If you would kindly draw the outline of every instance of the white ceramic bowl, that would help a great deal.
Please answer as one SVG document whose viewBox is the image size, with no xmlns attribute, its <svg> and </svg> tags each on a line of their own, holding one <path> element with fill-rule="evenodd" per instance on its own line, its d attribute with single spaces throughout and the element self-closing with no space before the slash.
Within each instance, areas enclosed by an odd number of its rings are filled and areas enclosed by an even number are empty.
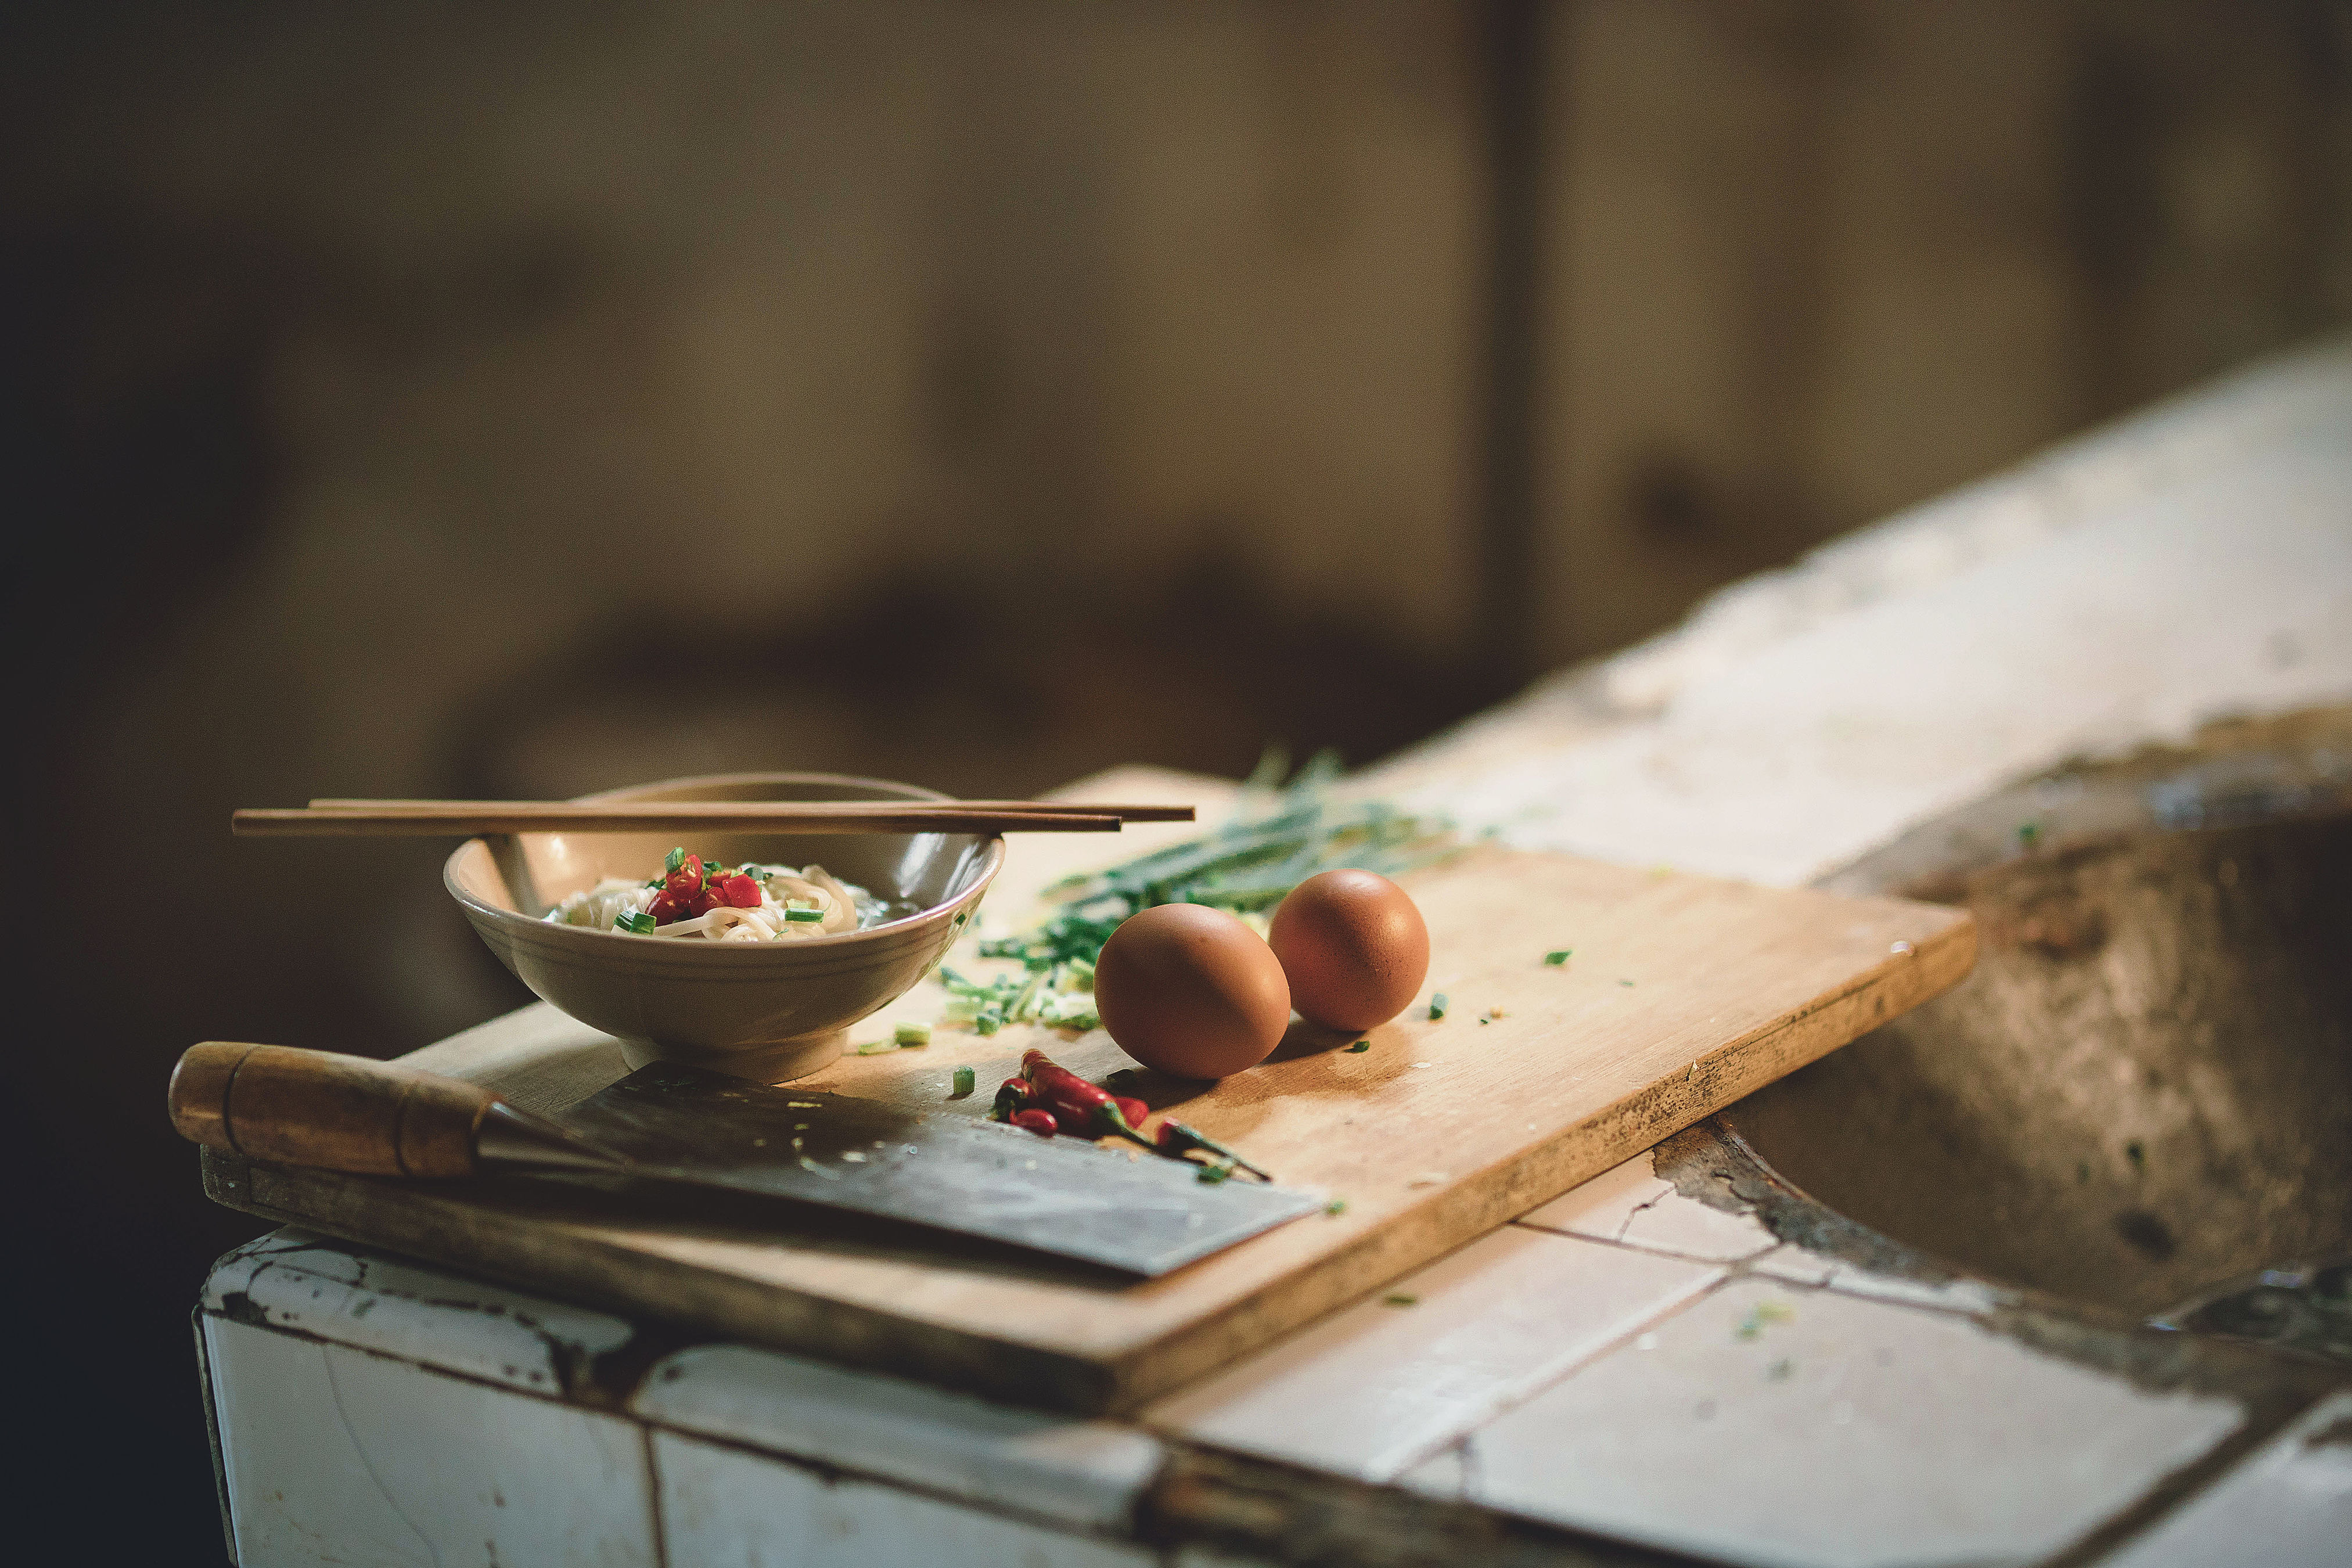
<svg viewBox="0 0 2352 1568">
<path fill-rule="evenodd" d="M 936 963 L 971 921 L 1003 858 L 1003 839 L 961 834 L 757 835 L 530 833 L 468 841 L 447 860 L 444 881 L 485 943 L 534 993 L 572 1016 L 617 1038 L 632 1068 L 657 1060 L 686 1061 L 770 1083 L 818 1070 L 840 1055 L 849 1027 L 902 994 Z M 647 878 L 677 844 L 723 862 L 812 863 L 884 899 L 913 900 L 919 911 L 863 931 L 760 943 L 668 941 L 547 922 L 541 917 L 564 897 L 609 877 Z M 590 801 L 938 800 L 949 797 L 908 784 L 824 773 L 746 773 L 678 779 L 584 797 Z"/>
</svg>

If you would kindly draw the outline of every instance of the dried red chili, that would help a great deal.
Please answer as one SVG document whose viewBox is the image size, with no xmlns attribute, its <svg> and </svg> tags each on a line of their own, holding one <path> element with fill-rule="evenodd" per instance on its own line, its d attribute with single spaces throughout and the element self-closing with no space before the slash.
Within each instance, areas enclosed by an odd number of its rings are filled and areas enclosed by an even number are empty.
<svg viewBox="0 0 2352 1568">
<path fill-rule="evenodd" d="M 1008 1079 L 1000 1084 L 989 1114 L 991 1121 L 1010 1121 L 1015 1113 L 1028 1107 L 1030 1096 L 1030 1086 L 1025 1079 L 1016 1077 Z"/>
<path fill-rule="evenodd" d="M 1118 1097 L 1050 1061 L 1041 1051 L 1031 1049 L 1022 1058 L 1023 1077 L 1027 1080 L 1031 1097 L 1053 1111 L 1065 1131 L 1093 1137 L 1121 1136 L 1148 1149 L 1156 1146 L 1140 1133 L 1121 1108 Z"/>
</svg>

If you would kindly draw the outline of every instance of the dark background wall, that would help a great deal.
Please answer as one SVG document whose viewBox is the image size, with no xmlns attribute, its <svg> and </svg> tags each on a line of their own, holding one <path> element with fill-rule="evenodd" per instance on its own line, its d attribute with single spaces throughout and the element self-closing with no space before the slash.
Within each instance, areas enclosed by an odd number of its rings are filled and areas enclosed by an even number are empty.
<svg viewBox="0 0 2352 1568">
<path fill-rule="evenodd" d="M 832 767 L 1012 795 L 1129 759 L 1236 773 L 1270 737 L 1370 761 L 1556 666 L 1657 630 L 1713 586 L 2352 313 L 2352 16 L 2346 4 L 1848 0 L 1107 4 L 167 5 L 87 0 L 0 11 L 0 430 L 17 906 L 13 940 L 20 1362 L 42 1435 L 32 1510 L 212 1550 L 211 1504 L 184 1316 L 208 1259 L 254 1227 L 205 1204 L 159 1108 L 169 1061 L 205 1036 L 394 1054 L 518 1003 L 438 890 L 436 846 L 232 844 L 227 809 L 327 794 L 551 795 L 716 767 Z M 93 1512 L 130 1474 L 140 1508 Z"/>
</svg>

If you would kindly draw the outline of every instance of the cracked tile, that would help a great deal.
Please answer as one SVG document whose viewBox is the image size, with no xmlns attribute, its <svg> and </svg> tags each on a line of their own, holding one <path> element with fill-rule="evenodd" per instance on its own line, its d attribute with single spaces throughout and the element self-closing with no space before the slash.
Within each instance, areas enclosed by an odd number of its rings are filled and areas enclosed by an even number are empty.
<svg viewBox="0 0 2352 1568">
<path fill-rule="evenodd" d="M 2012 1298 L 2008 1293 L 1979 1281 L 1964 1279 L 1932 1284 L 1871 1271 L 1860 1266 L 1790 1245 L 1781 1247 L 1752 1261 L 1749 1271 L 1801 1285 L 1893 1302 L 1966 1312 L 1982 1312 Z"/>
<path fill-rule="evenodd" d="M 302 1333 L 551 1396 L 561 1395 L 581 1368 L 628 1343 L 635 1331 L 624 1320 L 297 1234 L 261 1239 L 289 1243 L 262 1249 L 258 1242 L 228 1256 L 209 1278 L 202 1299 L 207 1309 L 243 1322 Z"/>
<path fill-rule="evenodd" d="M 203 1321 L 219 1424 L 224 1482 L 241 1568 L 299 1568 L 333 1563 L 429 1564 L 487 1561 L 513 1567 L 649 1568 L 657 1562 L 644 1433 L 629 1421 L 427 1371 L 414 1364 L 208 1315 Z"/>
<path fill-rule="evenodd" d="M 663 1431 L 651 1437 L 659 1486 L 666 1568 L 864 1568 L 869 1565 L 936 1563 L 1018 1563 L 1026 1568 L 1155 1568 L 1157 1555 L 1135 1546 L 1051 1530 L 876 1484 L 820 1475 L 798 1467 Z"/>
<path fill-rule="evenodd" d="M 2216 1483 L 2102 1563 L 2102 1568 L 2199 1568 L 2223 1563 L 2262 1563 L 2264 1568 L 2340 1568 L 2352 1555 L 2352 1391 L 2327 1397 Z"/>
<path fill-rule="evenodd" d="M 1135 1427 L 1013 1408 L 871 1373 L 835 1367 L 779 1352 L 721 1344 L 680 1352 L 655 1365 L 630 1403 L 633 1413 L 661 1425 L 1080 1525 L 1123 1529 L 1140 1493 L 1159 1470 L 1164 1452 L 1159 1441 Z"/>
<path fill-rule="evenodd" d="M 1967 1319 L 1748 1279 L 1737 1279 L 1478 1430 L 1464 1483 L 1473 1500 L 1527 1517 L 1758 1568 L 1855 1568 L 1894 1563 L 2008 1563 L 2035 1560 L 2082 1536 L 2233 1430 L 2243 1415 L 2234 1402 L 2182 1394 L 2156 1394 L 2022 1347 Z"/>
<path fill-rule="evenodd" d="M 1674 1190 L 1671 1184 L 1654 1175 L 1651 1155 L 1645 1151 L 1521 1216 L 1520 1222 L 1563 1233 L 1606 1240 L 1619 1240 L 1635 1209 L 1652 1203 Z"/>
<path fill-rule="evenodd" d="M 1775 1237 L 1751 1216 L 1727 1213 L 1680 1194 L 1671 1183 L 1655 1175 L 1651 1153 L 1645 1152 L 1521 1216 L 1518 1223 L 1559 1233 L 1617 1242 L 1705 1261 L 1731 1262 L 1752 1257 L 1775 1246 Z"/>
<path fill-rule="evenodd" d="M 1386 1480 L 1517 1398 L 1718 1281 L 1723 1270 L 1519 1226 L 1504 1226 L 1370 1298 L 1144 1409 L 1148 1424 L 1189 1439 L 1373 1480 Z M 1398 1294 L 1414 1299 L 1410 1307 L 1388 1304 Z"/>
</svg>

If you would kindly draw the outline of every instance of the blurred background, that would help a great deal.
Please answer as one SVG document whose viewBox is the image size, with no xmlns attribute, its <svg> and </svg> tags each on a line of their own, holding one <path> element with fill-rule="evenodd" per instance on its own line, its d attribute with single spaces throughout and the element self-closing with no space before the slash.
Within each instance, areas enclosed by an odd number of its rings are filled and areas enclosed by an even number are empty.
<svg viewBox="0 0 2352 1568">
<path fill-rule="evenodd" d="M 1668 626 L 1709 589 L 2257 354 L 2352 320 L 2352 5 L 2337 0 L 1325 0 L 1321 3 L 221 5 L 20 1 L 0 11 L 0 440 L 17 872 L 15 1068 L 18 1358 L 43 1431 L 39 1514 L 103 1496 L 116 1519 L 208 1559 L 217 1537 L 185 1316 L 211 1257 L 260 1227 L 208 1204 L 161 1110 L 169 1063 L 207 1036 L 394 1055 L 521 1003 L 438 888 L 438 843 L 233 844 L 228 809 L 331 795 L 555 795 L 696 771 L 782 766 L 879 773 L 968 794 L 1020 795 L 1127 760 L 1239 774 L 1271 738 L 1368 763 L 1563 666 Z"/>
</svg>

